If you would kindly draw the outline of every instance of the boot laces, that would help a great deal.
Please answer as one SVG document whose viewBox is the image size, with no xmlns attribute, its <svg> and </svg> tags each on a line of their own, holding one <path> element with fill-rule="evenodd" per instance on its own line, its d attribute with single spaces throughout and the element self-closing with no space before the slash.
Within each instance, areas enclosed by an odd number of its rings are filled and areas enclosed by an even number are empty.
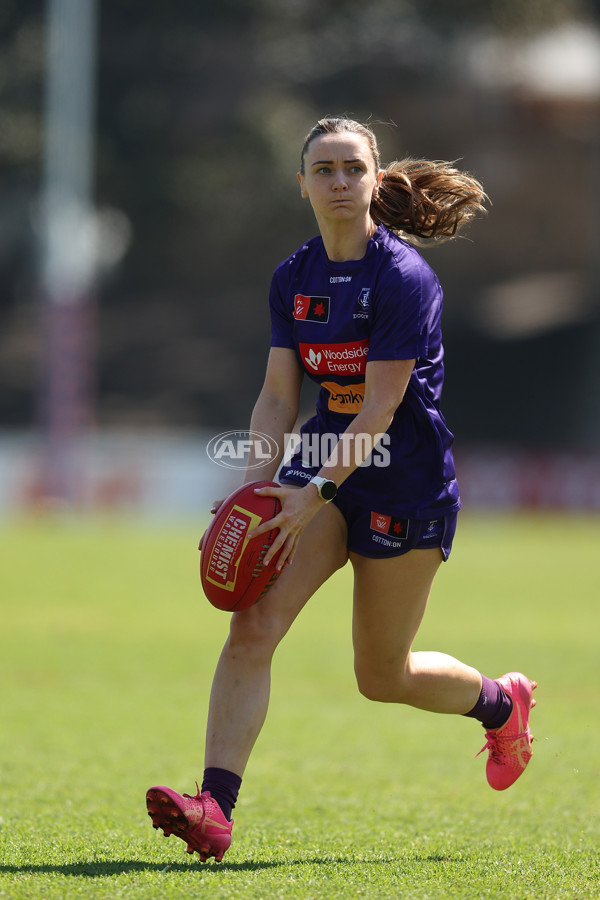
<svg viewBox="0 0 600 900">
<path fill-rule="evenodd" d="M 204 803 L 202 801 L 204 795 L 201 792 L 197 781 L 194 783 L 196 784 L 197 792 L 195 796 L 190 795 L 186 793 L 182 795 L 184 798 L 199 802 L 201 807 L 202 813 L 202 817 L 199 822 L 195 823 L 197 825 L 202 825 L 206 816 L 206 811 Z"/>
<path fill-rule="evenodd" d="M 514 749 L 518 747 L 518 743 L 524 738 L 529 748 L 529 732 L 527 731 L 512 735 L 501 735 L 492 730 L 485 733 L 487 741 L 481 749 L 476 755 L 475 759 L 486 750 L 489 750 L 491 759 L 495 761 L 501 761 L 514 755 Z"/>
</svg>

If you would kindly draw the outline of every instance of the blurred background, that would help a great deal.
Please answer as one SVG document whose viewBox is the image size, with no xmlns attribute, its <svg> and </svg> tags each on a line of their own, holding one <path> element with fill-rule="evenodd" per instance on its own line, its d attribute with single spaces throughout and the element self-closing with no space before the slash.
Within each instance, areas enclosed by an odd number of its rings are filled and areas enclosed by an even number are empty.
<svg viewBox="0 0 600 900">
<path fill-rule="evenodd" d="M 267 297 L 273 267 L 316 231 L 310 207 L 301 201 L 295 176 L 304 135 L 323 114 L 347 114 L 375 125 L 385 163 L 404 154 L 455 160 L 482 180 L 493 202 L 489 213 L 457 241 L 424 252 L 444 285 L 447 376 L 443 408 L 456 440 L 457 463 L 465 507 L 599 510 L 600 502 L 600 2 L 589 0 L 331 0 L 178 0 L 2 0 L 0 7 L 0 515 L 49 507 L 197 515 L 237 482 L 205 456 L 206 441 L 221 431 L 247 428 L 253 403 L 262 382 L 269 340 Z"/>
</svg>

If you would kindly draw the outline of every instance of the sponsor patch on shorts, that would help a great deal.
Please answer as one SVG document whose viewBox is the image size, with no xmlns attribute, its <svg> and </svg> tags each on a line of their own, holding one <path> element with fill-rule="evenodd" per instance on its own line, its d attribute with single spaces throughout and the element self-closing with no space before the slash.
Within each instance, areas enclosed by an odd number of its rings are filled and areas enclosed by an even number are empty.
<svg viewBox="0 0 600 900">
<path fill-rule="evenodd" d="M 379 513 L 372 511 L 371 514 L 370 526 L 371 530 L 400 540 L 404 540 L 408 537 L 409 527 L 409 520 Z"/>
</svg>

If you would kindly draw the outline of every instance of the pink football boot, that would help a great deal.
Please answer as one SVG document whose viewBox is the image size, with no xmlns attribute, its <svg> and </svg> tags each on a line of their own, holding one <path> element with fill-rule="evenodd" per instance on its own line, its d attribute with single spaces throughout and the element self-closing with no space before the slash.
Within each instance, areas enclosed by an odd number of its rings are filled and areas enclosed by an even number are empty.
<svg viewBox="0 0 600 900">
<path fill-rule="evenodd" d="M 531 747 L 533 738 L 529 731 L 529 720 L 530 710 L 537 703 L 532 697 L 532 692 L 537 686 L 537 682 L 531 682 L 524 674 L 513 672 L 502 676 L 496 680 L 511 698 L 513 707 L 507 722 L 499 728 L 486 731 L 487 742 L 477 756 L 487 749 L 489 753 L 486 769 L 487 780 L 491 787 L 498 791 L 507 789 L 517 780 L 524 771 L 532 755 Z"/>
<path fill-rule="evenodd" d="M 197 794 L 193 797 L 186 794 L 182 795 L 165 786 L 156 786 L 149 789 L 146 795 L 147 808 L 155 829 L 162 828 L 166 837 L 173 834 L 187 842 L 187 853 L 198 852 L 203 863 L 213 855 L 218 863 L 230 845 L 233 822 L 226 819 L 218 803 L 211 796 L 210 792 L 201 793 L 197 783 Z"/>
</svg>

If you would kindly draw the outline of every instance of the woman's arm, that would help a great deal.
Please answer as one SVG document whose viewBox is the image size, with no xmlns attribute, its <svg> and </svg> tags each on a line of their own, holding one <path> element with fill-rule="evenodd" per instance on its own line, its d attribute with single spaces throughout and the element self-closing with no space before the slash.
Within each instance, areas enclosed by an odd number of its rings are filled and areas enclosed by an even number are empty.
<svg viewBox="0 0 600 900">
<path fill-rule="evenodd" d="M 321 468 L 318 475 L 334 481 L 338 486 L 363 462 L 390 426 L 394 413 L 402 401 L 415 364 L 415 359 L 405 360 L 373 361 L 366 365 L 365 396 L 361 410 L 351 422 L 330 457 Z M 264 565 L 268 564 L 275 554 L 282 548 L 277 564 L 280 569 L 286 561 L 291 562 L 296 551 L 298 540 L 304 528 L 321 507 L 323 503 L 314 484 L 309 483 L 299 490 L 282 487 L 258 489 L 260 493 L 270 496 L 278 496 L 282 503 L 282 509 L 277 516 L 251 532 L 250 536 L 255 537 L 275 527 L 280 528 L 279 533 L 265 556 Z"/>
<path fill-rule="evenodd" d="M 303 374 L 294 350 L 286 348 L 274 347 L 270 350 L 264 383 L 253 410 L 250 426 L 251 431 L 268 435 L 278 445 L 279 454 L 266 464 L 259 467 L 253 467 L 258 461 L 254 454 L 254 444 L 251 448 L 244 483 L 256 480 L 258 475 L 261 480 L 273 480 L 283 456 L 285 435 L 291 433 L 298 416 L 300 392 Z"/>
<path fill-rule="evenodd" d="M 253 467 L 257 460 L 253 442 L 250 446 L 249 457 L 243 483 L 247 483 L 258 479 L 268 481 L 273 480 L 283 457 L 285 435 L 291 433 L 298 414 L 300 390 L 303 377 L 303 373 L 294 351 L 287 348 L 274 347 L 270 349 L 264 383 L 254 407 L 249 430 L 267 435 L 277 443 L 278 453 L 273 459 L 258 467 Z M 213 501 L 210 512 L 214 515 L 223 502 L 223 498 Z"/>
<path fill-rule="evenodd" d="M 336 448 L 317 474 L 323 477 L 333 480 L 338 486 L 363 462 L 389 428 L 396 410 L 402 401 L 415 364 L 415 359 L 408 360 L 385 360 L 366 363 L 365 394 L 361 410 L 352 421 L 342 436 Z M 316 492 L 315 485 L 306 485 L 312 490 Z"/>
</svg>

